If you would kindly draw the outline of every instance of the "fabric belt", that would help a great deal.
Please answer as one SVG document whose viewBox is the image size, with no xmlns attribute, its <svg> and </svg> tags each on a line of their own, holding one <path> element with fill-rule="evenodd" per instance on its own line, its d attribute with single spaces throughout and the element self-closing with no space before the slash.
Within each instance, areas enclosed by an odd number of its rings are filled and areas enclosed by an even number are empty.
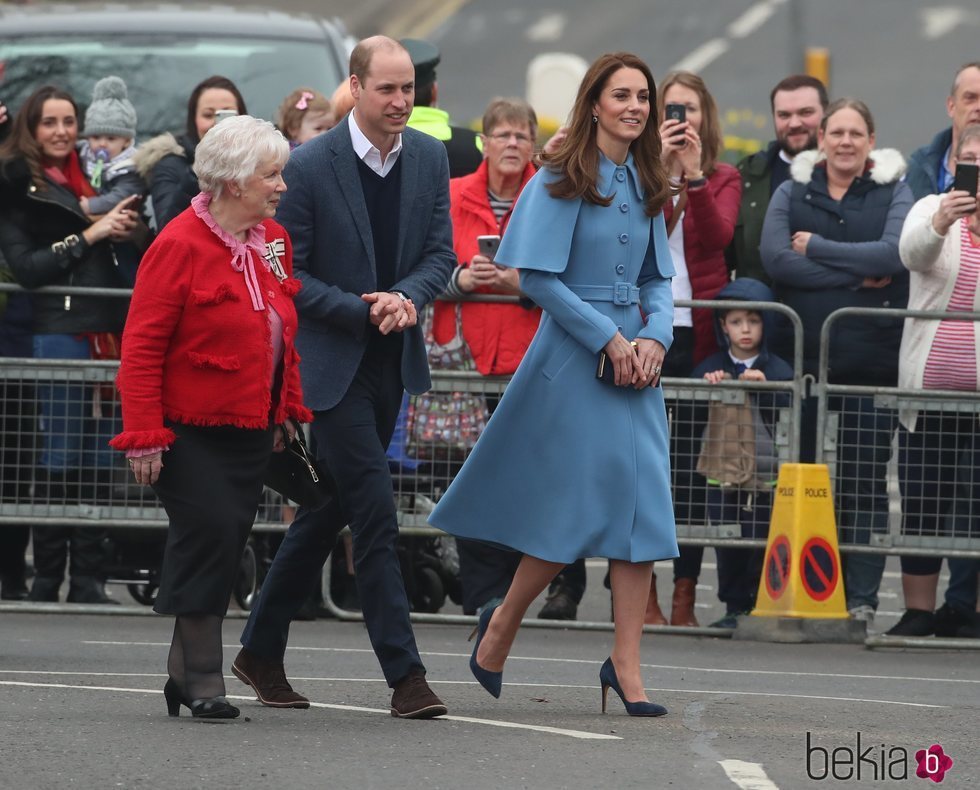
<svg viewBox="0 0 980 790">
<path fill-rule="evenodd" d="M 619 305 L 640 304 L 640 289 L 628 282 L 618 282 L 611 286 L 575 285 L 567 285 L 570 290 L 585 301 L 607 301 Z"/>
</svg>

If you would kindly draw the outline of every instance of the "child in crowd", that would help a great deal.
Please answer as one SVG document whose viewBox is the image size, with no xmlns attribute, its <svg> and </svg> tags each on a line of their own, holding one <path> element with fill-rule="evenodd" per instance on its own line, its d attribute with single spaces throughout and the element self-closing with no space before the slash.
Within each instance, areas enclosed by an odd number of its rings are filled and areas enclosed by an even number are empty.
<svg viewBox="0 0 980 790">
<path fill-rule="evenodd" d="M 142 196 L 147 188 L 137 172 L 133 159 L 137 117 L 135 109 L 127 97 L 127 86 L 120 77 L 110 76 L 95 83 L 92 101 L 85 115 L 85 121 L 79 146 L 79 155 L 84 172 L 98 195 L 90 198 L 83 197 L 79 200 L 86 215 L 95 216 L 108 212 L 122 200 L 133 195 Z"/>
<path fill-rule="evenodd" d="M 298 88 L 289 94 L 280 106 L 277 115 L 277 124 L 293 148 L 332 128 L 337 122 L 329 99 L 319 92 L 311 88 Z"/>
<path fill-rule="evenodd" d="M 739 524 L 742 537 L 763 538 L 767 536 L 772 503 L 772 492 L 778 476 L 778 460 L 774 438 L 774 428 L 779 408 L 790 404 L 785 393 L 756 391 L 748 394 L 744 403 L 736 405 L 712 400 L 707 408 L 700 407 L 694 417 L 694 425 L 705 425 L 697 471 L 706 479 L 708 519 L 713 524 Z M 717 384 L 725 379 L 758 382 L 793 380 L 793 368 L 783 360 L 767 351 L 766 334 L 772 323 L 767 313 L 734 306 L 715 309 L 717 341 L 721 350 L 706 359 L 694 369 L 692 376 Z M 738 615 L 750 612 L 754 605 L 764 557 L 763 549 L 718 547 L 716 551 L 718 568 L 718 597 L 726 606 L 726 615 L 711 626 L 735 628 Z M 718 294 L 717 299 L 749 301 L 775 301 L 772 292 L 762 282 L 749 278 L 739 278 L 728 285 Z"/>
</svg>

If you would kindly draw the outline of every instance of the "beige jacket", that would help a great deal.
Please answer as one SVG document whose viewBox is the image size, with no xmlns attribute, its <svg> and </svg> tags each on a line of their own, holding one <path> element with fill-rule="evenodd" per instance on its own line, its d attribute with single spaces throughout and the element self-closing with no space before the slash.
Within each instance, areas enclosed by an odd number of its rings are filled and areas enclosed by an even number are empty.
<svg viewBox="0 0 980 790">
<path fill-rule="evenodd" d="M 940 236 L 933 227 L 932 220 L 943 195 L 930 195 L 916 202 L 906 218 L 899 243 L 899 250 L 902 263 L 911 272 L 908 306 L 909 310 L 947 311 L 961 263 L 961 236 L 959 223 L 955 224 L 945 236 Z M 921 389 L 926 361 L 939 325 L 937 320 L 906 318 L 900 350 L 899 375 L 898 386 L 903 389 Z M 899 414 L 902 425 L 914 433 L 918 411 L 914 409 L 902 409 Z M 974 342 L 978 374 L 980 379 L 980 344 L 974 323 Z M 974 295 L 973 310 L 980 312 L 980 288 Z M 980 391 L 980 380 L 976 388 Z"/>
</svg>

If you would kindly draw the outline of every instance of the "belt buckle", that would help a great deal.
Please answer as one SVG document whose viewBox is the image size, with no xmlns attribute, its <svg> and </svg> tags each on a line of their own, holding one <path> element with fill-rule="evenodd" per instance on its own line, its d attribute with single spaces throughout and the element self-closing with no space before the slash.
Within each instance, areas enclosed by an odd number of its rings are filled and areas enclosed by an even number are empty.
<svg viewBox="0 0 980 790">
<path fill-rule="evenodd" d="M 630 296 L 630 291 L 631 287 L 630 283 L 624 282 L 616 282 L 613 287 L 613 302 L 617 305 L 628 305 L 631 303 Z"/>
</svg>

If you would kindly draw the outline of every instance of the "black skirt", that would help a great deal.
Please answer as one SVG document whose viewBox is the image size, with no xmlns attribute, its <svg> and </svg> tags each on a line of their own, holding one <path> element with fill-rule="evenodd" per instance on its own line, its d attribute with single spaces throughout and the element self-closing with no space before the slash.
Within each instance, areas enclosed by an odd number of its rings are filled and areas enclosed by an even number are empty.
<svg viewBox="0 0 980 790">
<path fill-rule="evenodd" d="M 272 447 L 274 426 L 256 430 L 228 426 L 206 427 L 172 424 L 177 439 L 163 457 L 164 466 L 154 489 L 167 513 L 170 521 L 161 574 L 160 587 L 153 607 L 160 614 L 206 614 L 222 616 L 226 614 L 245 544 L 257 513 Z"/>
</svg>

